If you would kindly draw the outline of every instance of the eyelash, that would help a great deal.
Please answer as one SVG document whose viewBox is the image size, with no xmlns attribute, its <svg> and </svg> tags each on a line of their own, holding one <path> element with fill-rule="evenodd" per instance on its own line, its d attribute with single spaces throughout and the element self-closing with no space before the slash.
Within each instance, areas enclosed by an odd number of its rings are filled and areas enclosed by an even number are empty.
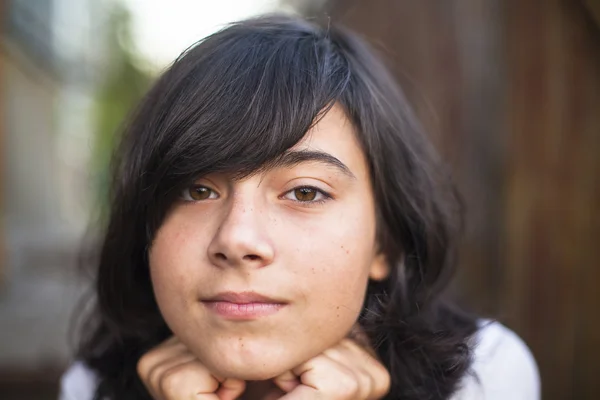
<svg viewBox="0 0 600 400">
<path fill-rule="evenodd" d="M 218 195 L 214 190 L 207 186 L 203 185 L 192 185 L 183 189 L 179 196 L 183 201 L 193 203 L 201 201 L 208 200 L 209 199 L 196 200 L 192 198 L 191 199 L 190 191 L 200 189 L 206 189 L 210 191 L 212 196 L 212 194 L 214 194 Z"/>
<path fill-rule="evenodd" d="M 306 185 L 295 187 L 289 190 L 278 198 L 288 198 L 285 196 L 297 190 L 306 189 L 312 190 L 316 192 L 318 196 L 322 197 L 318 200 L 307 201 L 288 199 L 305 207 L 310 207 L 320 205 L 332 199 L 332 196 L 327 192 L 314 186 Z M 218 195 L 214 190 L 207 186 L 203 185 L 193 185 L 186 188 L 181 193 L 180 197 L 183 201 L 192 203 L 207 200 L 211 199 L 197 200 L 192 199 L 189 193 L 190 190 L 195 189 L 204 188 L 210 190 L 214 194 Z"/>
<path fill-rule="evenodd" d="M 314 190 L 317 194 L 322 196 L 322 198 L 318 200 L 307 201 L 295 200 L 289 199 L 294 202 L 299 204 L 305 207 L 311 207 L 320 205 L 332 199 L 332 196 L 327 192 L 323 190 L 313 186 L 308 185 L 304 185 L 293 188 L 285 193 L 280 197 L 284 197 L 288 194 L 293 192 L 297 190 L 305 189 Z"/>
</svg>

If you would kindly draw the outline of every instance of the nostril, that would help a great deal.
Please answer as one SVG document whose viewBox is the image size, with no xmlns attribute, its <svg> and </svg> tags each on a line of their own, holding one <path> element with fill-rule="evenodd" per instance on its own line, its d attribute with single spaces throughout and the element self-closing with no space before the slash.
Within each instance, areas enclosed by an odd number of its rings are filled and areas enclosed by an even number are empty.
<svg viewBox="0 0 600 400">
<path fill-rule="evenodd" d="M 247 260 L 254 261 L 260 259 L 260 257 L 256 255 L 247 255 L 243 257 L 243 258 Z"/>
<path fill-rule="evenodd" d="M 222 253 L 216 253 L 215 256 L 217 259 L 223 260 L 227 260 L 227 257 Z"/>
</svg>

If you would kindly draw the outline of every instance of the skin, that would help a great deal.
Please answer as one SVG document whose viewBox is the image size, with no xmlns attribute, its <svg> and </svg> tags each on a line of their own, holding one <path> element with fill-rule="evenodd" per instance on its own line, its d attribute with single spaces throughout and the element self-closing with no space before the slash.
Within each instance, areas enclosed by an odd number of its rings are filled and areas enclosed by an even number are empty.
<svg viewBox="0 0 600 400">
<path fill-rule="evenodd" d="M 157 390 L 167 366 L 196 365 L 196 373 L 213 376 L 213 383 L 254 381 L 273 380 L 285 392 L 298 392 L 315 369 L 325 376 L 334 372 L 357 378 L 365 360 L 374 360 L 354 342 L 345 339 L 355 324 L 362 306 L 368 279 L 383 280 L 389 272 L 384 256 L 378 253 L 375 238 L 375 205 L 367 163 L 352 126 L 337 104 L 321 119 L 291 151 L 317 151 L 336 158 L 344 168 L 321 161 L 306 161 L 293 165 L 285 165 L 236 181 L 221 173 L 203 177 L 181 195 L 181 200 L 173 207 L 157 234 L 149 253 L 150 271 L 156 298 L 162 314 L 177 339 L 158 349 L 162 357 L 150 355 L 140 362 L 140 374 L 148 387 Z M 202 301 L 226 291 L 240 292 L 253 291 L 275 299 L 285 304 L 277 313 L 251 320 L 228 320 L 213 311 Z M 386 375 L 379 363 L 366 363 L 374 368 L 364 376 Z M 151 380 L 148 368 L 162 365 Z M 220 386 L 206 390 L 211 394 Z"/>
<path fill-rule="evenodd" d="M 152 397 L 157 400 L 231 400 L 240 398 L 244 400 L 258 400 L 347 399 L 377 399 L 383 397 L 389 390 L 390 378 L 385 368 L 362 347 L 349 339 L 345 339 L 317 356 L 282 374 L 269 381 L 247 382 L 243 380 L 219 377 L 213 373 L 174 336 L 144 355 L 138 363 L 138 372 Z"/>
</svg>

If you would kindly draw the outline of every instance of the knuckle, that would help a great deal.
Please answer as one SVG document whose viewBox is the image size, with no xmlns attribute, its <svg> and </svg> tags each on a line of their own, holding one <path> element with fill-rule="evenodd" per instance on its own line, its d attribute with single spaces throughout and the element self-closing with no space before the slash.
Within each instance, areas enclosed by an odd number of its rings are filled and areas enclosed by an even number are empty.
<svg viewBox="0 0 600 400">
<path fill-rule="evenodd" d="M 360 387 L 358 382 L 355 377 L 346 375 L 345 374 L 344 378 L 339 380 L 338 394 L 339 394 L 341 398 L 346 399 L 356 399 L 360 392 Z"/>
<path fill-rule="evenodd" d="M 386 385 L 387 386 L 389 386 L 391 377 L 389 372 L 383 365 L 379 364 L 378 367 L 379 368 L 378 372 L 378 376 L 380 376 L 382 380 Z"/>
<path fill-rule="evenodd" d="M 168 370 L 163 373 L 159 382 L 159 388 L 165 395 L 170 396 L 176 393 L 177 388 L 181 387 L 184 379 L 181 368 L 175 367 Z"/>
<path fill-rule="evenodd" d="M 136 366 L 136 370 L 141 379 L 147 379 L 151 371 L 154 367 L 155 361 L 152 353 L 149 352 L 142 355 L 138 361 Z"/>
<path fill-rule="evenodd" d="M 382 397 L 387 394 L 390 389 L 391 383 L 391 377 L 388 371 L 383 367 L 381 367 L 381 372 L 376 375 L 374 385 L 374 394 L 378 397 Z"/>
<path fill-rule="evenodd" d="M 361 373 L 359 379 L 360 384 L 359 385 L 359 393 L 360 399 L 365 399 L 370 398 L 370 396 L 373 390 L 374 385 L 373 378 L 369 375 L 365 373 Z"/>
</svg>

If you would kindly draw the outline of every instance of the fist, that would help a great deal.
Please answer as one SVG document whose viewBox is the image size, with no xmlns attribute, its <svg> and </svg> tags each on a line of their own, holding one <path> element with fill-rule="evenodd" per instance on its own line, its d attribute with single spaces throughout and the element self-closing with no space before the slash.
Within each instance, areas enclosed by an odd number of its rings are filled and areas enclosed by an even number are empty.
<svg viewBox="0 0 600 400">
<path fill-rule="evenodd" d="M 158 346 L 149 351 L 140 358 L 137 365 L 137 371 L 140 378 L 151 395 L 156 400 L 232 400 L 238 398 L 245 390 L 245 381 L 226 379 L 214 376 L 204 366 L 174 335 Z"/>
<path fill-rule="evenodd" d="M 328 349 L 318 356 L 287 372 L 274 379 L 276 384 L 286 393 L 281 399 L 286 400 L 315 399 L 350 399 L 354 400 L 377 399 L 386 395 L 390 386 L 390 375 L 384 366 L 364 347 L 358 345 L 353 339 L 344 339 L 337 345 Z"/>
</svg>

